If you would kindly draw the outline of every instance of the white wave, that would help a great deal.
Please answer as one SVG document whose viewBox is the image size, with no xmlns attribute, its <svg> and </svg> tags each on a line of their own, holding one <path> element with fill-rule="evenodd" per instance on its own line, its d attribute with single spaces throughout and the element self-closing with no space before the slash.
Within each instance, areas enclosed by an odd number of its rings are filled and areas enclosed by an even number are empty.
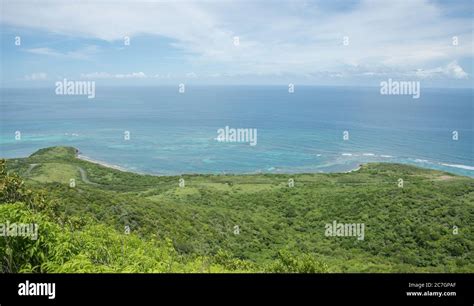
<svg viewBox="0 0 474 306">
<path fill-rule="evenodd" d="M 391 158 L 394 156 L 388 155 L 380 155 L 381 157 L 386 158 Z"/>
<path fill-rule="evenodd" d="M 76 157 L 79 159 L 87 161 L 93 163 L 101 165 L 105 167 L 111 168 L 125 172 L 127 171 L 127 169 L 123 167 L 116 165 L 111 164 L 101 161 L 96 160 L 91 158 L 84 155 L 78 154 Z"/>
<path fill-rule="evenodd" d="M 456 164 L 452 164 L 440 163 L 441 165 L 449 167 L 453 167 L 462 169 L 474 171 L 474 167 L 472 166 L 462 165 Z"/>
<path fill-rule="evenodd" d="M 345 156 L 352 156 L 352 153 L 343 153 L 340 155 Z"/>
<path fill-rule="evenodd" d="M 347 171 L 344 173 L 349 173 L 354 172 L 360 170 L 361 167 L 359 165 L 358 167 Z"/>
<path fill-rule="evenodd" d="M 413 161 L 420 163 L 429 163 L 429 161 L 424 159 L 416 159 Z"/>
<path fill-rule="evenodd" d="M 375 154 L 371 153 L 364 153 L 361 155 L 366 156 L 375 156 Z"/>
</svg>

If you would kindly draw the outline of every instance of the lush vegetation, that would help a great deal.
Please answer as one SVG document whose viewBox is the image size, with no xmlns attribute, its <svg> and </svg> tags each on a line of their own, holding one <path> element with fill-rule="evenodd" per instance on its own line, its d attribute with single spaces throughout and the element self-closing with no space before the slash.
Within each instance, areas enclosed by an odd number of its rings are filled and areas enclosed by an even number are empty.
<svg viewBox="0 0 474 306">
<path fill-rule="evenodd" d="M 180 177 L 142 175 L 119 171 L 76 158 L 76 148 L 55 147 L 40 150 L 27 158 L 9 160 L 0 164 L 0 223 L 39 223 L 39 235 L 37 241 L 26 237 L 0 237 L 1 272 L 291 272 L 473 272 L 474 179 L 437 171 L 396 164 L 364 164 L 359 171 L 343 174 L 184 175 Z M 325 224 L 335 221 L 343 223 L 365 223 L 365 240 L 358 240 L 354 237 L 325 237 Z M 179 179 L 184 179 L 185 187 L 179 187 Z M 290 178 L 295 182 L 292 188 L 287 185 Z M 403 189 L 397 184 L 403 178 Z M 76 186 L 69 187 L 72 178 Z"/>
</svg>

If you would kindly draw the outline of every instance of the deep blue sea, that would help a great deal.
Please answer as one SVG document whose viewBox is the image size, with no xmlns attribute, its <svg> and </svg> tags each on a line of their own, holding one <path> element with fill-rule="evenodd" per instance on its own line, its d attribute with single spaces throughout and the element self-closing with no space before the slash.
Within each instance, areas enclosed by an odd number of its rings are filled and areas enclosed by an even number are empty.
<svg viewBox="0 0 474 306">
<path fill-rule="evenodd" d="M 294 93 L 288 93 L 288 86 L 186 86 L 186 93 L 179 93 L 177 87 L 155 87 L 107 88 L 96 86 L 96 99 L 89 99 L 85 96 L 55 96 L 54 88 L 40 89 L 1 89 L 0 157 L 25 157 L 41 148 L 60 145 L 76 147 L 87 157 L 138 172 L 155 174 L 210 173 L 252 173 L 341 172 L 350 170 L 365 162 L 391 162 L 406 163 L 474 177 L 473 144 L 473 89 L 422 89 L 420 99 L 414 99 L 410 96 L 381 96 L 378 88 L 326 87 L 297 86 Z M 217 130 L 226 126 L 233 128 L 257 128 L 257 144 L 217 142 Z M 124 131 L 130 131 L 130 140 L 124 140 Z M 15 139 L 15 131 L 21 131 L 21 139 Z M 453 140 L 453 130 L 458 132 L 458 140 Z M 349 140 L 342 139 L 344 131 L 348 132 Z"/>
</svg>

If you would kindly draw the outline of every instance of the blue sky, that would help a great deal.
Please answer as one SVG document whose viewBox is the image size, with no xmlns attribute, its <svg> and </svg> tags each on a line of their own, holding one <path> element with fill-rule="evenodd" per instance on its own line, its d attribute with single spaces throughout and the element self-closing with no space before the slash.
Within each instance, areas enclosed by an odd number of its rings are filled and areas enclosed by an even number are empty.
<svg viewBox="0 0 474 306">
<path fill-rule="evenodd" d="M 228 84 L 282 84 L 378 86 L 379 82 L 386 79 L 421 80 L 426 86 L 445 87 L 473 87 L 473 1 L 382 0 L 312 1 L 175 1 L 129 0 L 65 1 L 2 0 L 1 21 L 1 81 L 3 87 L 30 86 L 48 86 L 64 78 L 75 80 L 96 80 L 104 84 L 119 85 Z M 15 36 L 21 37 L 21 46 L 15 45 Z M 124 45 L 124 38 L 130 37 L 130 45 Z M 234 45 L 234 37 L 239 37 L 239 45 Z M 454 35 L 458 41 L 457 45 L 452 44 Z"/>
</svg>

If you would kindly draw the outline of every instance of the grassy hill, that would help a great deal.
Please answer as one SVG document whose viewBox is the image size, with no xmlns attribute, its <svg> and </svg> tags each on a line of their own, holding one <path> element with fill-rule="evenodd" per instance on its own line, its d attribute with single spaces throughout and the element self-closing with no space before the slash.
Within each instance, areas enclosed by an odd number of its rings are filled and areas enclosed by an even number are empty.
<svg viewBox="0 0 474 306">
<path fill-rule="evenodd" d="M 8 159 L 0 188 L 0 219 L 40 220 L 40 238 L 48 247 L 40 259 L 33 250 L 42 250 L 41 243 L 21 238 L 24 244 L 19 250 L 12 247 L 14 237 L 4 238 L 0 251 L 11 255 L 10 263 L 3 259 L 3 271 L 13 271 L 15 252 L 27 250 L 32 254 L 17 264 L 16 270 L 52 272 L 62 271 L 215 272 L 474 272 L 473 244 L 474 204 L 474 179 L 405 165 L 380 163 L 363 165 L 358 171 L 347 173 L 317 174 L 200 175 L 162 176 L 143 175 L 120 171 L 76 158 L 77 149 L 68 147 L 53 147 L 40 150 L 27 158 Z M 352 237 L 329 237 L 325 235 L 325 225 L 334 222 L 342 223 L 363 223 L 365 227 L 364 241 Z M 6 186 L 15 180 L 15 172 L 25 183 L 9 194 Z M 29 193 L 42 195 L 40 206 Z M 287 186 L 290 179 L 294 179 L 294 187 Z M 124 234 L 125 225 L 130 228 L 130 234 Z M 178 186 L 180 179 L 184 180 L 185 187 Z M 75 180 L 75 187 L 70 187 L 70 179 Z M 55 238 L 47 237 L 48 233 L 55 233 Z M 403 179 L 403 187 L 399 187 L 399 179 Z"/>
</svg>

